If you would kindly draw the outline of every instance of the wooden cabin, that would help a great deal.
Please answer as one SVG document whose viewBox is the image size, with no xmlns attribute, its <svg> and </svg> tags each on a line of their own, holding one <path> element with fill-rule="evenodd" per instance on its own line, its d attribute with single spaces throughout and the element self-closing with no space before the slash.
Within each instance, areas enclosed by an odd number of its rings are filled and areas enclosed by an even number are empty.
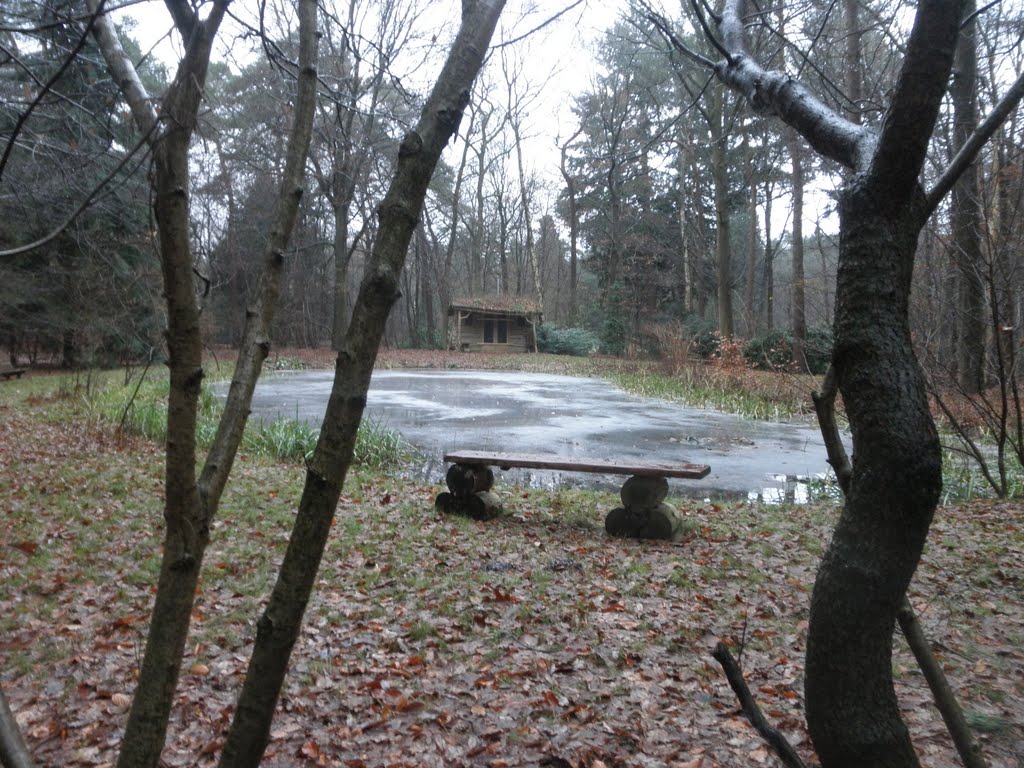
<svg viewBox="0 0 1024 768">
<path fill-rule="evenodd" d="M 536 327 L 542 322 L 542 313 L 539 303 L 535 298 L 522 296 L 489 296 L 489 297 L 453 299 L 448 309 L 448 347 L 453 350 L 476 352 L 536 352 Z"/>
</svg>

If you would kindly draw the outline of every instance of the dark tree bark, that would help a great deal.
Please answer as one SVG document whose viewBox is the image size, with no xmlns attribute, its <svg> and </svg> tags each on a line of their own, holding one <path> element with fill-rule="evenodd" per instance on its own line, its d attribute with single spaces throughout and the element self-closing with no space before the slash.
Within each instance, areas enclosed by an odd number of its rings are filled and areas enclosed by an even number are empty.
<svg viewBox="0 0 1024 768">
<path fill-rule="evenodd" d="M 984 386 L 986 345 L 985 268 L 982 257 L 982 226 L 983 216 L 977 165 L 972 163 L 963 172 L 951 191 L 952 248 L 959 289 L 958 302 L 957 375 L 960 386 L 968 393 L 979 393 Z M 953 150 L 958 151 L 977 128 L 978 122 L 977 108 L 978 70 L 976 25 L 973 21 L 964 27 L 958 43 L 951 92 L 953 107 Z M 968 0 L 965 13 L 972 14 L 976 6 L 975 0 Z"/>
<path fill-rule="evenodd" d="M 166 528 L 160 576 L 139 679 L 119 757 L 121 768 L 142 768 L 158 765 L 184 652 L 201 565 L 210 536 L 210 528 L 244 431 L 255 384 L 270 346 L 270 327 L 276 306 L 285 249 L 297 215 L 304 166 L 311 135 L 316 89 L 316 7 L 313 0 L 299 0 L 300 38 L 299 84 L 283 179 L 263 257 L 263 269 L 253 302 L 247 309 L 243 340 L 222 419 L 200 475 L 196 471 L 196 425 L 202 377 L 202 343 L 190 245 L 188 151 L 202 97 L 212 44 L 229 0 L 217 0 L 203 21 L 188 3 L 168 0 L 168 7 L 187 48 L 175 79 L 162 100 L 159 118 L 105 16 L 96 22 L 96 36 L 108 66 L 142 130 L 148 134 L 154 154 L 154 206 L 168 315 L 167 339 L 170 373 L 167 432 L 164 517 Z"/>
<path fill-rule="evenodd" d="M 713 66 L 717 76 L 761 111 L 778 117 L 797 130 L 818 153 L 854 171 L 840 195 L 840 248 L 837 284 L 833 372 L 849 416 L 855 456 L 841 516 L 819 570 L 812 596 L 806 665 L 806 703 L 809 731 L 824 768 L 913 767 L 919 765 L 893 691 L 891 652 L 897 613 L 921 555 L 942 485 L 940 444 L 927 402 L 924 378 L 913 352 L 908 323 L 909 294 L 918 235 L 928 217 L 1024 91 L 1021 78 L 965 145 L 929 193 L 922 189 L 920 177 L 929 143 L 951 73 L 965 0 L 920 0 L 899 77 L 878 132 L 852 122 L 829 109 L 797 81 L 779 72 L 763 70 L 749 53 L 744 37 L 745 0 L 729 0 L 720 21 L 725 59 Z M 648 16 L 673 38 L 665 22 L 653 13 Z"/>
<path fill-rule="evenodd" d="M 411 238 L 418 221 L 429 182 L 444 147 L 457 128 L 504 4 L 501 0 L 464 2 L 461 27 L 444 67 L 416 125 L 401 142 L 395 176 L 379 209 L 380 226 L 343 345 L 336 360 L 335 377 L 318 443 L 307 467 L 306 481 L 292 534 L 269 603 L 257 624 L 257 637 L 243 688 L 221 760 L 221 766 L 256 766 L 259 762 L 269 740 L 270 726 L 289 660 L 315 580 L 345 477 L 350 465 L 373 368 L 389 312 L 399 295 L 398 284 Z"/>
<path fill-rule="evenodd" d="M 34 768 L 34 763 L 22 736 L 15 717 L 8 704 L 2 689 L 0 689 L 0 764 L 7 768 Z"/>
</svg>

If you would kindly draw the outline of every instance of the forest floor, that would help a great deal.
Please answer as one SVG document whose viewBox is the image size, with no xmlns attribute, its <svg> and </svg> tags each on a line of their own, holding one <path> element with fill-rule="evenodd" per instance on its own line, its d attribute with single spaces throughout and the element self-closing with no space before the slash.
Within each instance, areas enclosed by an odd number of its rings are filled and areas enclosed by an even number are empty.
<svg viewBox="0 0 1024 768">
<path fill-rule="evenodd" d="M 609 540 L 601 522 L 617 498 L 597 491 L 503 488 L 506 515 L 486 524 L 442 516 L 432 504 L 441 487 L 357 471 L 350 475 L 272 732 L 265 766 L 584 766 L 781 766 L 741 714 L 710 649 L 719 638 L 729 643 L 769 720 L 784 732 L 807 760 L 814 760 L 802 717 L 803 659 L 813 574 L 837 515 L 836 505 L 680 504 L 689 525 L 684 539 L 673 543 Z M 113 425 L 95 418 L 69 392 L 25 398 L 16 382 L 0 383 L 0 682 L 40 765 L 109 766 L 116 757 L 139 664 L 159 561 L 163 454 L 153 442 L 115 435 Z M 1021 768 L 1024 760 L 1024 502 L 977 501 L 939 509 L 910 595 L 913 604 L 993 768 Z M 301 466 L 242 455 L 224 498 L 207 556 L 163 765 L 214 765 L 240 689 L 257 619 L 285 546 L 304 478 Z M 893 665 L 901 707 L 924 766 L 942 768 L 959 764 L 926 685 L 901 637 L 896 638 Z"/>
</svg>

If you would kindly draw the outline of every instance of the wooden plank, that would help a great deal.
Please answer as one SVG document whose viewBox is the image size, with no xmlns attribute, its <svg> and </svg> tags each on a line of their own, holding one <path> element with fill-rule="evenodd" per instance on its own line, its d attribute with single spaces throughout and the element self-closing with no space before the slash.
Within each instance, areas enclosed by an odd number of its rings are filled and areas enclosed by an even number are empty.
<svg viewBox="0 0 1024 768">
<path fill-rule="evenodd" d="M 582 472 L 700 479 L 706 477 L 710 472 L 709 465 L 691 464 L 649 463 L 634 461 L 613 461 L 598 459 L 579 460 L 551 455 L 537 455 L 504 453 L 481 451 L 459 451 L 444 454 L 445 462 L 456 463 L 495 466 L 505 469 L 515 467 Z"/>
<path fill-rule="evenodd" d="M 0 371 L 0 375 L 3 379 L 8 380 L 12 378 L 20 378 L 24 373 L 25 375 L 27 369 L 7 369 L 9 370 Z"/>
</svg>

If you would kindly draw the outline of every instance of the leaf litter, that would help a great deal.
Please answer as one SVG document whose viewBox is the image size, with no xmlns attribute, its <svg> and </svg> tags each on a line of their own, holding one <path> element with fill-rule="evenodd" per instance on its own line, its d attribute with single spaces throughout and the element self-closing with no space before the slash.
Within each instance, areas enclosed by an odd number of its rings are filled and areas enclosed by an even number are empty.
<svg viewBox="0 0 1024 768">
<path fill-rule="evenodd" d="M 432 506 L 440 486 L 357 472 L 349 478 L 274 723 L 265 766 L 529 766 L 610 767 L 781 765 L 741 715 L 710 649 L 718 638 L 729 643 L 767 716 L 809 761 L 814 758 L 803 720 L 802 693 L 808 605 L 815 569 L 838 511 L 829 505 L 786 507 L 686 502 L 689 533 L 679 542 L 636 542 L 606 538 L 601 519 L 616 499 L 606 494 L 501 488 L 507 514 L 486 524 L 442 516 Z M 15 409 L 0 405 L 0 629 L 0 681 L 37 760 L 43 765 L 101 766 L 114 764 L 133 692 L 159 565 L 162 458 L 157 445 L 114 437 L 107 425 L 48 420 L 46 402 Z M 1019 502 L 976 502 L 940 509 L 910 597 L 993 768 L 1018 765 L 1024 754 L 1024 536 Z M 298 467 L 240 456 L 206 559 L 163 761 L 166 766 L 215 765 L 240 689 L 259 611 L 274 580 L 301 489 Z M 959 763 L 910 650 L 898 636 L 893 656 L 898 695 L 923 764 L 938 768 Z"/>
</svg>

